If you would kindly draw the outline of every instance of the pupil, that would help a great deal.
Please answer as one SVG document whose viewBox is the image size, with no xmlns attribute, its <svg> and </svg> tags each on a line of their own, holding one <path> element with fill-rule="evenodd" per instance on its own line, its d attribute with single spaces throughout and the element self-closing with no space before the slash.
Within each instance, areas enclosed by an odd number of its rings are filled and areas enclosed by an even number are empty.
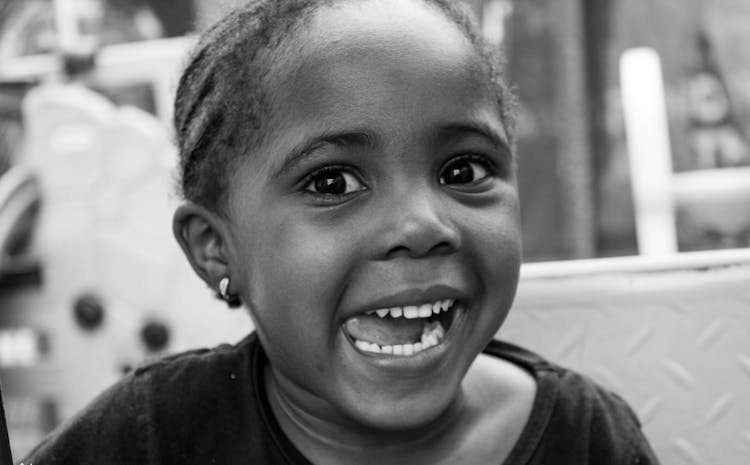
<svg viewBox="0 0 750 465">
<path fill-rule="evenodd" d="M 468 183 L 473 181 L 473 171 L 469 163 L 462 163 L 449 169 L 446 178 L 446 182 L 455 184 L 462 183 Z"/>
<path fill-rule="evenodd" d="M 346 187 L 346 182 L 344 178 L 341 174 L 328 174 L 323 176 L 322 176 L 315 180 L 315 188 L 317 192 L 328 194 L 344 194 Z"/>
</svg>

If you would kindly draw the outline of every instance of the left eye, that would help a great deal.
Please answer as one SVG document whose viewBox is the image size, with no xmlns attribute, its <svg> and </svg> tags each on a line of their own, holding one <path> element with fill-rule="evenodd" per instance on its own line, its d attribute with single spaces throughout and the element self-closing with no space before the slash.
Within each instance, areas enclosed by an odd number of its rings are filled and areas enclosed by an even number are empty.
<svg viewBox="0 0 750 465">
<path fill-rule="evenodd" d="M 327 169 L 314 174 L 309 178 L 309 182 L 305 185 L 304 190 L 318 194 L 329 195 L 345 195 L 364 190 L 365 186 L 361 183 L 357 177 L 351 173 L 340 169 Z"/>
<path fill-rule="evenodd" d="M 460 159 L 451 162 L 443 169 L 440 175 L 440 183 L 446 185 L 459 185 L 476 183 L 490 176 L 489 168 L 483 163 L 469 159 Z"/>
</svg>

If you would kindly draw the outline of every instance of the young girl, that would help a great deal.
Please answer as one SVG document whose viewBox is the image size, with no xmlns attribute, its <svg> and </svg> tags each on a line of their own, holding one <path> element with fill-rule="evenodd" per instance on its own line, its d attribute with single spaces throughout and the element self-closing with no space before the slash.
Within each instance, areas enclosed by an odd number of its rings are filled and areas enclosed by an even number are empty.
<svg viewBox="0 0 750 465">
<path fill-rule="evenodd" d="M 256 0 L 226 17 L 203 36 L 179 84 L 175 112 L 185 203 L 175 212 L 174 232 L 195 272 L 228 303 L 247 307 L 256 331 L 239 344 L 177 355 L 135 370 L 71 422 L 55 432 L 23 461 L 28 464 L 458 464 L 645 464 L 657 463 L 629 407 L 619 398 L 581 376 L 551 364 L 522 349 L 492 340 L 513 302 L 520 264 L 520 229 L 510 97 L 500 77 L 498 60 L 486 50 L 466 14 L 447 0 Z"/>
</svg>

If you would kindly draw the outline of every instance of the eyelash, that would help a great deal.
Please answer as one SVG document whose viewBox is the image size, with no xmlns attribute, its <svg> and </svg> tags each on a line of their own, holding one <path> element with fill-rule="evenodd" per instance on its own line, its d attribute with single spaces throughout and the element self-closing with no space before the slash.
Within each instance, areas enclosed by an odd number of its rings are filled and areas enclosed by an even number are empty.
<svg viewBox="0 0 750 465">
<path fill-rule="evenodd" d="M 306 176 L 299 182 L 302 192 L 312 195 L 324 200 L 334 200 L 342 197 L 346 197 L 368 189 L 367 185 L 362 180 L 360 175 L 351 167 L 343 165 L 329 165 L 317 169 Z M 314 191 L 307 189 L 313 181 L 326 173 L 345 173 L 355 178 L 357 182 L 365 188 L 350 193 L 340 194 L 328 194 Z"/>
<path fill-rule="evenodd" d="M 467 154 L 461 155 L 452 158 L 442 165 L 439 171 L 439 179 L 443 178 L 443 174 L 448 167 L 453 164 L 462 161 L 476 162 L 486 169 L 488 176 L 486 177 L 504 177 L 505 170 L 498 168 L 495 162 L 487 157 L 487 156 L 475 153 L 469 153 Z"/>
</svg>

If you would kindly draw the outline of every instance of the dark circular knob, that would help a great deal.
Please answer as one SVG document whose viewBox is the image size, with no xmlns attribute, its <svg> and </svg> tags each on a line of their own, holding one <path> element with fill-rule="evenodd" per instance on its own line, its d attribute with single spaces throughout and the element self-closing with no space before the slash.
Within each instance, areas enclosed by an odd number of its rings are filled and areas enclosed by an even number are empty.
<svg viewBox="0 0 750 465">
<path fill-rule="evenodd" d="M 168 344 L 170 335 L 169 328 L 163 323 L 157 321 L 153 321 L 145 324 L 142 328 L 140 333 L 140 337 L 143 343 L 149 351 L 158 351 L 164 349 Z"/>
<path fill-rule="evenodd" d="M 73 307 L 74 317 L 77 324 L 85 330 L 92 331 L 98 328 L 104 320 L 105 310 L 100 298 L 93 294 L 84 294 L 75 301 Z"/>
<path fill-rule="evenodd" d="M 66 50 L 62 55 L 63 69 L 66 75 L 72 77 L 77 77 L 88 73 L 94 69 L 96 65 L 96 50 L 90 47 L 79 47 L 81 48 Z"/>
</svg>

